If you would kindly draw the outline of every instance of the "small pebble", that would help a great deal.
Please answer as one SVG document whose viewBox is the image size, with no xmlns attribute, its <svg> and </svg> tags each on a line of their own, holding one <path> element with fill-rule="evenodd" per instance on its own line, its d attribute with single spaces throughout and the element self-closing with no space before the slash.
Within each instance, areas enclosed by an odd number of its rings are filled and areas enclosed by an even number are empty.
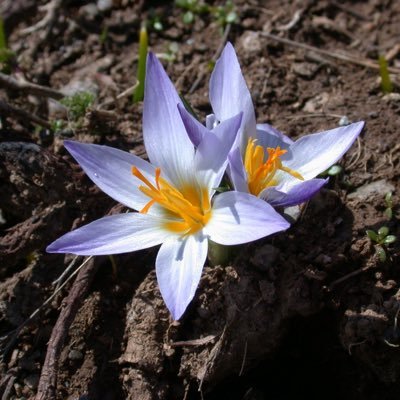
<svg viewBox="0 0 400 400">
<path fill-rule="evenodd" d="M 34 390 L 37 388 L 39 380 L 39 375 L 37 374 L 31 374 L 24 379 L 24 384 L 30 389 Z"/>
<path fill-rule="evenodd" d="M 342 116 L 339 121 L 338 124 L 340 126 L 346 126 L 350 124 L 350 122 L 347 116 Z"/>
<path fill-rule="evenodd" d="M 392 192 L 395 190 L 394 186 L 385 179 L 382 179 L 377 181 L 364 185 L 360 187 L 354 192 L 348 195 L 348 199 L 356 199 L 362 201 L 369 199 L 372 195 L 379 194 L 384 195 L 385 193 Z"/>
<path fill-rule="evenodd" d="M 83 356 L 82 352 L 74 349 L 69 352 L 68 357 L 71 360 L 80 360 L 84 357 Z"/>
<path fill-rule="evenodd" d="M 97 8 L 101 11 L 106 11 L 112 8 L 113 4 L 112 0 L 98 0 L 97 3 Z"/>
</svg>

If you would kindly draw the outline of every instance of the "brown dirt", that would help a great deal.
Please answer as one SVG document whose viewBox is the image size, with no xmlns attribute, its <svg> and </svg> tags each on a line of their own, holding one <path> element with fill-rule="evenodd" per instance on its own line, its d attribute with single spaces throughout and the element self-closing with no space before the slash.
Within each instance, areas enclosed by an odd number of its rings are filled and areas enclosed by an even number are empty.
<svg viewBox="0 0 400 400">
<path fill-rule="evenodd" d="M 399 330 L 397 323 L 400 306 L 399 244 L 389 246 L 387 262 L 380 262 L 364 230 L 388 226 L 392 235 L 400 235 L 398 220 L 399 182 L 400 74 L 393 74 L 394 93 L 382 95 L 377 71 L 291 46 L 263 36 L 263 31 L 333 52 L 345 52 L 360 60 L 369 59 L 375 62 L 379 54 L 386 54 L 392 67 L 400 68 L 400 3 L 386 0 L 350 1 L 239 1 L 235 3 L 240 22 L 233 25 L 228 37 L 235 46 L 258 113 L 258 121 L 269 122 L 292 137 L 334 127 L 344 115 L 351 121 L 366 120 L 366 126 L 360 139 L 342 160 L 344 171 L 302 209 L 301 217 L 288 231 L 240 248 L 230 266 L 206 267 L 196 297 L 179 323 L 172 323 L 158 291 L 154 271 L 155 249 L 99 260 L 97 272 L 62 345 L 58 366 L 56 399 L 268 399 L 303 398 L 396 399 L 400 393 Z M 208 101 L 209 63 L 222 40 L 220 28 L 209 14 L 197 15 L 192 26 L 182 23 L 182 11 L 171 2 L 144 2 L 114 1 L 112 10 L 100 11 L 90 2 L 62 1 L 53 26 L 47 25 L 27 35 L 22 31 L 40 21 L 45 12 L 38 7 L 46 1 L 8 0 L 0 4 L 10 44 L 17 56 L 13 70 L 33 82 L 59 89 L 73 82 L 97 92 L 96 104 L 80 127 L 71 126 L 53 135 L 22 118 L 3 117 L 0 129 L 0 208 L 5 221 L 0 226 L 0 329 L 3 357 L 0 366 L 0 392 L 4 399 L 34 398 L 51 334 L 72 284 L 68 285 L 14 337 L 10 334 L 55 291 L 55 281 L 73 258 L 45 254 L 45 246 L 65 232 L 120 208 L 93 186 L 62 148 L 63 138 L 110 145 L 144 155 L 141 131 L 142 106 L 132 104 L 129 97 L 114 101 L 99 112 L 95 108 L 133 85 L 137 59 L 137 35 L 141 21 L 158 14 L 164 26 L 161 32 L 150 30 L 151 49 L 158 54 L 166 53 L 173 42 L 178 45 L 174 61 L 163 62 L 170 76 L 200 116 L 210 112 Z M 0 89 L 0 97 L 10 104 L 51 121 L 57 118 L 45 99 Z M 393 220 L 386 219 L 384 197 L 387 191 L 393 190 Z M 296 23 L 290 24 L 298 10 L 300 17 Z M 107 29 L 107 35 L 103 43 L 99 36 Z M 378 190 L 369 184 L 379 182 Z M 190 89 L 198 77 L 197 88 Z"/>
</svg>

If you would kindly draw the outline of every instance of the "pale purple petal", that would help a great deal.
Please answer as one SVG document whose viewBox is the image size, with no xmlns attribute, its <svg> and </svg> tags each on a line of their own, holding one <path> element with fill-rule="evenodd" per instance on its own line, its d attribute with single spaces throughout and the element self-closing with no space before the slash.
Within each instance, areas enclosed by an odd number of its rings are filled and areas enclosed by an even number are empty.
<svg viewBox="0 0 400 400">
<path fill-rule="evenodd" d="M 294 144 L 293 140 L 288 137 L 272 126 L 266 123 L 262 124 L 257 124 L 257 140 L 258 138 L 257 144 L 265 148 L 269 147 L 274 148 L 280 146 L 281 149 L 288 149 L 290 145 Z"/>
<path fill-rule="evenodd" d="M 46 251 L 50 253 L 70 253 L 80 255 L 101 255 L 116 254 L 130 252 L 155 246 L 161 243 L 171 236 L 171 232 L 161 228 L 163 221 L 159 218 L 151 215 L 136 213 L 127 213 L 104 217 L 66 234 L 61 237 L 52 243 L 47 247 Z"/>
<path fill-rule="evenodd" d="M 149 179 L 154 176 L 155 168 L 148 162 L 132 154 L 111 147 L 98 145 L 81 143 L 73 141 L 64 141 L 64 145 L 70 153 L 80 165 L 92 181 L 104 192 L 117 201 L 133 209 L 139 210 L 150 200 L 138 190 L 138 186 L 143 183 L 133 176 L 131 170 L 132 166 L 136 166 Z"/>
<path fill-rule="evenodd" d="M 243 161 L 240 149 L 237 147 L 231 151 L 228 157 L 229 164 L 229 168 L 228 173 L 235 190 L 240 192 L 244 192 L 248 193 L 247 173 L 246 172 L 243 163 Z"/>
<path fill-rule="evenodd" d="M 287 192 L 280 191 L 279 188 L 274 187 L 270 187 L 265 189 L 261 192 L 259 196 L 275 207 L 287 207 L 295 205 L 300 204 L 308 200 L 324 186 L 328 181 L 328 179 L 312 179 L 307 181 L 301 182 L 290 187 Z"/>
<path fill-rule="evenodd" d="M 242 128 L 244 132 L 244 136 L 254 136 L 256 132 L 256 123 L 253 103 L 246 83 L 242 74 L 236 54 L 232 44 L 228 42 L 225 47 L 218 61 L 217 61 L 210 80 L 210 101 L 217 120 L 222 121 L 243 112 Z"/>
<path fill-rule="evenodd" d="M 163 175 L 166 175 L 175 185 L 187 181 L 186 172 L 193 169 L 193 165 L 194 147 L 189 138 L 179 113 L 177 106 L 181 101 L 173 85 L 162 66 L 154 54 L 149 53 L 147 61 L 143 114 L 143 134 L 146 150 L 150 160 L 154 165 L 161 168 Z"/>
<path fill-rule="evenodd" d="M 267 202 L 252 195 L 245 193 L 230 191 L 216 196 L 214 202 L 212 210 L 212 217 L 204 229 L 205 233 L 209 235 L 211 240 L 222 245 L 233 245 L 250 242 L 286 229 L 291 225 L 276 212 Z"/>
<path fill-rule="evenodd" d="M 174 320 L 178 320 L 185 311 L 188 305 L 193 298 L 199 283 L 203 267 L 207 256 L 208 244 L 207 239 L 200 233 L 196 235 L 190 235 L 185 238 L 167 240 L 160 248 L 156 261 L 156 272 L 158 282 L 162 296 Z"/>
<path fill-rule="evenodd" d="M 196 147 L 198 147 L 204 136 L 208 134 L 209 131 L 210 130 L 203 125 L 189 112 L 186 109 L 182 104 L 178 104 L 178 110 L 180 114 L 188 135 L 192 143 Z"/>
<path fill-rule="evenodd" d="M 195 167 L 197 179 L 208 187 L 210 193 L 214 193 L 212 189 L 217 187 L 220 183 L 228 162 L 228 155 L 236 138 L 238 130 L 240 126 L 242 118 L 242 113 L 239 114 L 222 122 L 212 131 L 208 131 L 204 136 L 197 149 L 195 156 Z"/>
<path fill-rule="evenodd" d="M 298 172 L 307 180 L 313 178 L 324 171 L 331 166 L 341 158 L 345 152 L 349 149 L 360 133 L 364 125 L 363 121 L 326 131 L 301 137 L 291 147 L 291 154 L 285 154 L 282 158 L 284 165 Z M 283 182 L 290 181 L 290 186 L 298 182 L 288 174 L 286 174 Z"/>
</svg>

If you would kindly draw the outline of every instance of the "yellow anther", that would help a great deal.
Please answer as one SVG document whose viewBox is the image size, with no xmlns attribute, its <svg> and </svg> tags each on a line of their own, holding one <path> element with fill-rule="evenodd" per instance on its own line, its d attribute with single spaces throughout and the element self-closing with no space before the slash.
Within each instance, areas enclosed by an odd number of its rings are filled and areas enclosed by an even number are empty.
<svg viewBox="0 0 400 400">
<path fill-rule="evenodd" d="M 244 161 L 244 165 L 248 178 L 248 187 L 251 194 L 257 195 L 267 187 L 276 185 L 277 183 L 275 176 L 277 171 L 280 170 L 285 172 L 300 180 L 304 180 L 301 174 L 283 165 L 280 157 L 286 153 L 287 151 L 279 147 L 273 148 L 266 148 L 266 153 L 263 147 L 255 144 L 257 140 L 249 138 L 245 153 Z"/>
<path fill-rule="evenodd" d="M 208 190 L 200 187 L 196 184 L 187 184 L 179 190 L 173 186 L 167 181 L 160 176 L 161 172 L 160 168 L 155 169 L 155 185 L 150 182 L 139 170 L 136 166 L 132 166 L 132 174 L 144 183 L 144 185 L 139 186 L 139 190 L 151 199 L 140 212 L 147 213 L 152 206 L 157 203 L 163 208 L 166 213 L 166 217 L 165 228 L 175 233 L 188 234 L 196 232 L 206 225 L 211 216 L 211 207 Z"/>
</svg>

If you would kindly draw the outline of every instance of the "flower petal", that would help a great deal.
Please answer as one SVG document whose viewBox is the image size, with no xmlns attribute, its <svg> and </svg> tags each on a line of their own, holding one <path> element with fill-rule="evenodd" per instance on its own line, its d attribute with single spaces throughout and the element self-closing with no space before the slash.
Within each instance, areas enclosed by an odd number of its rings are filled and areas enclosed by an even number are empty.
<svg viewBox="0 0 400 400">
<path fill-rule="evenodd" d="M 265 148 L 269 147 L 274 148 L 280 146 L 281 149 L 288 149 L 288 147 L 294 143 L 293 140 L 288 137 L 272 126 L 266 123 L 262 124 L 257 124 L 257 137 L 258 141 L 257 144 Z"/>
<path fill-rule="evenodd" d="M 291 225 L 282 217 L 265 201 L 254 196 L 246 193 L 232 191 L 223 193 L 215 197 L 215 199 L 212 210 L 212 216 L 204 230 L 209 236 L 211 240 L 222 245 L 233 245 L 250 242 L 286 229 Z"/>
<path fill-rule="evenodd" d="M 156 261 L 156 270 L 158 282 L 162 296 L 166 304 L 174 319 L 177 320 L 181 317 L 194 295 L 199 283 L 203 267 L 206 259 L 208 247 L 207 239 L 201 234 L 191 235 L 183 239 L 171 239 L 166 241 L 160 248 Z"/>
<path fill-rule="evenodd" d="M 209 192 L 213 194 L 213 189 L 219 185 L 228 163 L 228 155 L 237 136 L 238 130 L 241 124 L 242 117 L 242 113 L 239 114 L 222 122 L 212 131 L 209 131 L 204 135 L 202 140 L 197 148 L 195 156 L 195 165 L 196 175 L 199 181 L 204 183 L 209 188 Z"/>
<path fill-rule="evenodd" d="M 281 191 L 275 187 L 270 187 L 266 189 L 260 193 L 260 197 L 267 201 L 270 204 L 275 207 L 287 207 L 292 206 L 303 203 L 309 199 L 325 185 L 328 181 L 328 179 L 312 179 L 307 181 L 301 182 L 289 188 L 287 192 Z"/>
<path fill-rule="evenodd" d="M 103 255 L 124 253 L 147 248 L 158 245 L 171 236 L 171 232 L 162 229 L 160 218 L 147 214 L 133 213 L 125 213 L 116 215 L 108 216 L 94 221 L 82 227 L 68 233 L 64 235 L 52 243 L 47 247 L 46 251 L 50 253 L 70 253 L 80 255 Z"/>
<path fill-rule="evenodd" d="M 341 158 L 344 153 L 349 149 L 361 131 L 364 125 L 363 121 L 351 124 L 350 125 L 302 137 L 293 144 L 290 149 L 292 154 L 285 154 L 282 158 L 284 165 L 298 172 L 307 180 L 313 178 L 328 168 Z M 291 185 L 299 181 L 287 174 L 284 182 L 291 180 Z"/>
<path fill-rule="evenodd" d="M 182 119 L 188 135 L 192 143 L 196 147 L 198 147 L 204 136 L 211 130 L 207 128 L 203 125 L 189 112 L 186 109 L 183 105 L 178 103 L 178 110 Z"/>
<path fill-rule="evenodd" d="M 153 53 L 149 53 L 147 61 L 147 66 L 143 112 L 143 133 L 144 141 L 147 153 L 152 164 L 161 168 L 163 174 L 167 176 L 171 182 L 178 185 L 186 180 L 186 171 L 193 169 L 194 147 L 189 138 L 177 108 L 177 104 L 182 103 L 173 85 L 162 66 Z"/>
<path fill-rule="evenodd" d="M 253 103 L 246 83 L 242 74 L 236 54 L 232 44 L 228 42 L 225 47 L 218 61 L 217 61 L 210 80 L 210 101 L 216 117 L 220 122 L 242 112 L 243 114 L 242 128 L 246 135 L 251 136 L 256 134 L 256 123 Z"/>
<path fill-rule="evenodd" d="M 139 210 L 148 202 L 148 198 L 139 191 L 138 186 L 142 184 L 139 180 L 132 175 L 131 169 L 134 164 L 148 178 L 154 176 L 155 172 L 155 168 L 148 162 L 132 154 L 107 146 L 81 143 L 73 141 L 64 141 L 64 145 L 70 153 L 80 165 L 92 181 L 104 192 L 117 201 L 133 209 Z"/>
<path fill-rule="evenodd" d="M 248 193 L 249 192 L 248 187 L 247 178 L 247 174 L 244 167 L 243 162 L 242 156 L 239 147 L 237 147 L 230 152 L 228 156 L 229 166 L 228 173 L 234 187 L 236 191 Z"/>
</svg>

